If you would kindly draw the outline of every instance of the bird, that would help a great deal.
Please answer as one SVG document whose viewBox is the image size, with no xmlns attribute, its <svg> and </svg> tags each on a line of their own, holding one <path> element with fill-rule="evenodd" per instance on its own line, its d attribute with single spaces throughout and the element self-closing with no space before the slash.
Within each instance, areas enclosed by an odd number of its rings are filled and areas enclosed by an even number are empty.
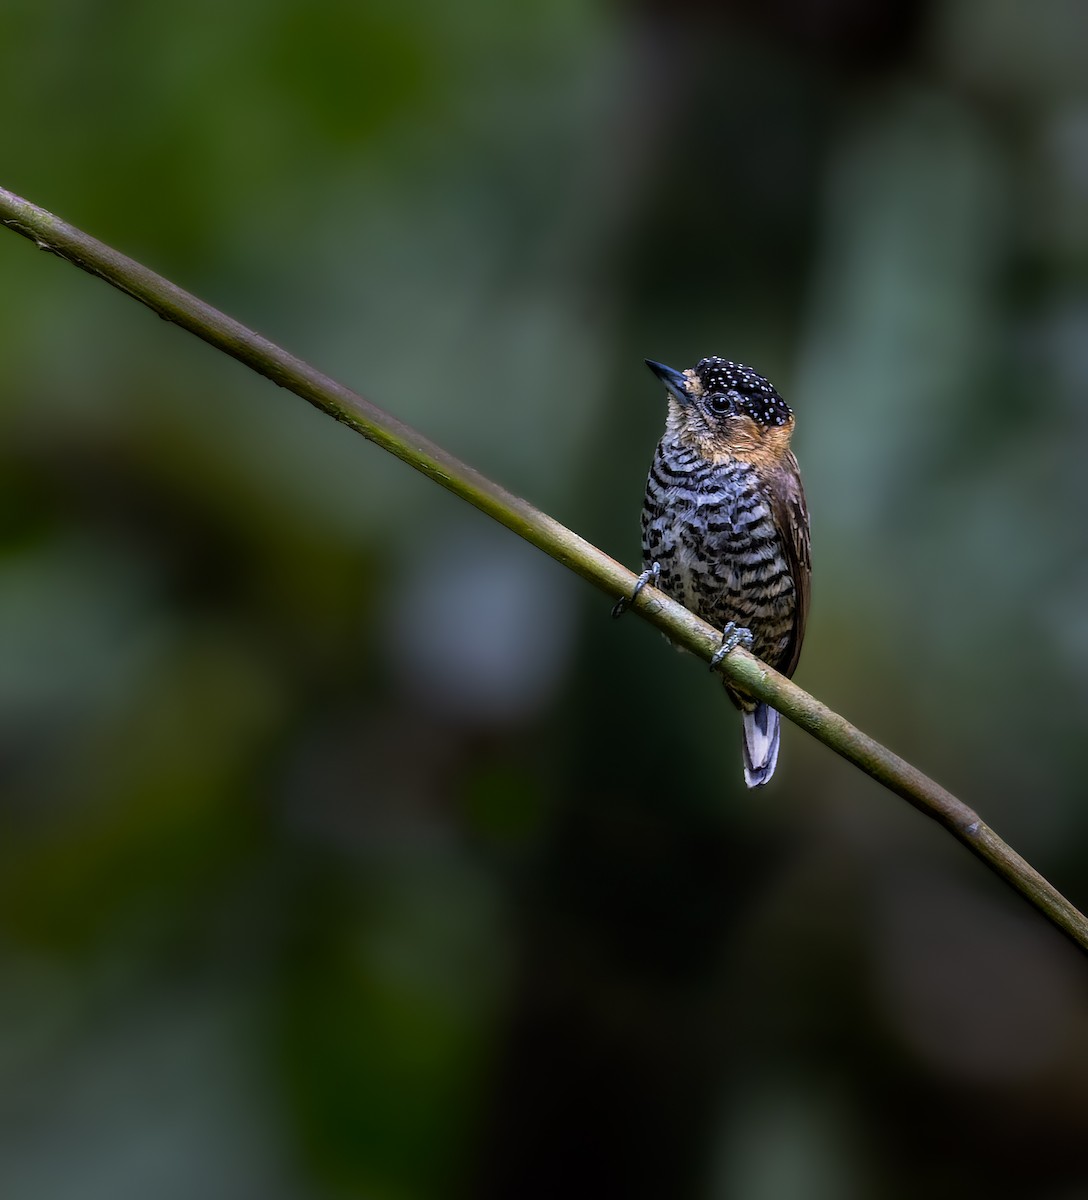
<svg viewBox="0 0 1088 1200">
<path fill-rule="evenodd" d="M 749 366 L 714 356 L 681 371 L 647 358 L 646 365 L 667 389 L 666 425 L 650 466 L 641 518 L 643 570 L 632 596 L 615 607 L 618 616 L 649 582 L 723 632 L 722 646 L 712 660 L 712 669 L 737 645 L 744 643 L 758 658 L 788 677 L 793 675 L 799 660 L 810 600 L 811 568 L 809 518 L 797 460 L 790 447 L 795 415 L 772 384 Z M 779 712 L 723 680 L 727 693 L 742 715 L 744 780 L 750 789 L 766 785 L 776 769 L 780 738 Z"/>
</svg>

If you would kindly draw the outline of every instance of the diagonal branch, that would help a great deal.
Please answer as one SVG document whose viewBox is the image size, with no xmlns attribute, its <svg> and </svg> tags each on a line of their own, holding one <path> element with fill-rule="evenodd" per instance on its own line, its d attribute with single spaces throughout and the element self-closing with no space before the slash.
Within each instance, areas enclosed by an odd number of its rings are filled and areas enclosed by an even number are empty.
<svg viewBox="0 0 1088 1200">
<path fill-rule="evenodd" d="M 633 573 L 573 532 L 493 482 L 367 400 L 162 277 L 29 202 L 0 187 L 0 222 L 53 254 L 98 277 L 345 424 L 504 525 L 613 597 L 629 596 L 637 580 Z M 743 690 L 764 701 L 945 828 L 1084 951 L 1088 951 L 1088 920 L 979 818 L 975 812 L 929 778 L 740 647 L 725 659 L 720 669 Z M 647 586 L 631 607 L 677 643 L 707 661 L 719 646 L 721 634 L 662 593 Z"/>
</svg>

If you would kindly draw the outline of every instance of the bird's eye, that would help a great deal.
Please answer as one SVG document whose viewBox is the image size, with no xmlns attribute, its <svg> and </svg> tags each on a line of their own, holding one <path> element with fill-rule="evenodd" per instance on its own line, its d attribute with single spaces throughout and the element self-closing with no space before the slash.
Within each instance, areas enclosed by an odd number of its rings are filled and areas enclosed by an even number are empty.
<svg viewBox="0 0 1088 1200">
<path fill-rule="evenodd" d="M 725 394 L 719 393 L 713 393 L 707 398 L 706 405 L 707 409 L 712 413 L 719 416 L 723 415 L 730 411 L 731 406 L 729 398 Z"/>
</svg>

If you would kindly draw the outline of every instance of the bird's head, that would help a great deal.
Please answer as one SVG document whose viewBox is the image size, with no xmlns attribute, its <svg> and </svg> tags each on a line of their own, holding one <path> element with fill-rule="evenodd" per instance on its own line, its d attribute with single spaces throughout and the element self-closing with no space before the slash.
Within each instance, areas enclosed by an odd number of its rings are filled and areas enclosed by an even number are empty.
<svg viewBox="0 0 1088 1200">
<path fill-rule="evenodd" d="M 717 357 L 708 357 L 699 361 L 694 368 L 680 371 L 648 359 L 646 364 L 668 390 L 668 413 L 665 435 L 697 449 L 704 459 L 717 463 L 737 458 L 770 468 L 777 464 L 788 451 L 794 424 L 793 413 L 772 385 L 763 377 L 747 366 Z"/>
</svg>

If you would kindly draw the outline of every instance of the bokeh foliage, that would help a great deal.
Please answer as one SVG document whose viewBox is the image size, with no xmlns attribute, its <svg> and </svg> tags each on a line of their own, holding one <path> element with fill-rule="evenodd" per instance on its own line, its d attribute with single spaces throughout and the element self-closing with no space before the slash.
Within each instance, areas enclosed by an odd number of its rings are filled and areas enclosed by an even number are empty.
<svg viewBox="0 0 1088 1200">
<path fill-rule="evenodd" d="M 0 1112 L 0 1189 L 9 1197 L 379 1197 L 615 1195 L 762 1197 L 1073 1196 L 1086 1187 L 1088 1027 L 1081 962 L 960 849 L 814 743 L 786 730 L 779 778 L 758 797 L 743 791 L 735 715 L 703 672 L 529 548 L 330 422 L 86 277 L 0 237 Z M 663 414 L 644 355 L 683 365 L 712 352 L 752 362 L 791 399 L 813 518 L 816 602 L 798 681 L 962 795 L 1083 908 L 1088 578 L 1085 574 L 1088 204 L 1085 12 L 1076 4 L 909 3 L 633 4 L 241 3 L 180 7 L 11 0 L 0 51 L 7 110 L 4 183 L 153 266 L 361 390 L 634 566 L 642 482 Z"/>
</svg>

